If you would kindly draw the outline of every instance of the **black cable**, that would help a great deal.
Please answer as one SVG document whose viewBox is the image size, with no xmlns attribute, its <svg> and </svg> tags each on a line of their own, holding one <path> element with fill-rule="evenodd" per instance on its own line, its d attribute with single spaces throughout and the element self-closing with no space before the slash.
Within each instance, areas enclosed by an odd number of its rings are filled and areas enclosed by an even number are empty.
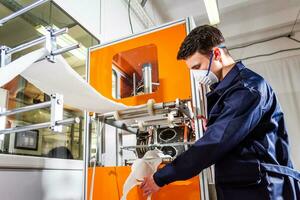
<svg viewBox="0 0 300 200">
<path fill-rule="evenodd" d="M 298 40 L 294 38 L 291 37 L 291 35 L 279 35 L 281 36 L 276 36 L 269 39 L 259 41 L 251 43 L 244 45 L 239 46 L 227 49 L 229 50 L 233 50 L 243 48 L 248 47 L 253 45 L 262 43 L 274 40 L 281 38 L 287 38 L 292 40 L 298 43 L 300 43 L 300 40 Z"/>
<path fill-rule="evenodd" d="M 134 33 L 131 19 L 131 0 L 128 0 L 128 17 L 131 30 L 132 34 Z"/>
<path fill-rule="evenodd" d="M 285 49 L 281 50 L 266 54 L 262 54 L 253 56 L 247 57 L 240 59 L 239 60 L 245 61 L 246 60 L 254 58 L 261 57 L 269 56 L 279 53 L 289 51 L 300 50 L 300 46 L 299 48 L 295 48 Z"/>
<path fill-rule="evenodd" d="M 290 35 L 292 35 L 296 24 L 297 23 L 300 12 L 300 8 L 298 12 L 295 20 L 291 30 L 290 33 Z"/>
<path fill-rule="evenodd" d="M 236 47 L 229 48 L 228 50 L 233 50 L 243 48 L 248 47 L 253 45 L 262 43 L 274 40 L 285 37 L 287 37 L 287 35 L 279 35 L 281 36 L 276 36 L 269 39 L 259 41 L 251 43 L 244 45 L 243 45 Z"/>
<path fill-rule="evenodd" d="M 289 38 L 289 39 L 294 41 L 298 43 L 300 43 L 300 40 L 298 40 L 294 38 L 293 38 L 290 36 L 286 37 Z"/>
</svg>

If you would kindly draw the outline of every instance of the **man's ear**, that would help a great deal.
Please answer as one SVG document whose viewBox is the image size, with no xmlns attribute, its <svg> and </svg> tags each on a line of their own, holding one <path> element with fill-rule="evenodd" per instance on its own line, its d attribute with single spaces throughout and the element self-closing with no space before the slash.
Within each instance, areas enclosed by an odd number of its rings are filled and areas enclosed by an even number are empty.
<svg viewBox="0 0 300 200">
<path fill-rule="evenodd" d="M 219 48 L 215 48 L 213 51 L 215 52 L 213 52 L 214 54 L 214 59 L 219 61 L 221 58 L 221 52 Z"/>
</svg>

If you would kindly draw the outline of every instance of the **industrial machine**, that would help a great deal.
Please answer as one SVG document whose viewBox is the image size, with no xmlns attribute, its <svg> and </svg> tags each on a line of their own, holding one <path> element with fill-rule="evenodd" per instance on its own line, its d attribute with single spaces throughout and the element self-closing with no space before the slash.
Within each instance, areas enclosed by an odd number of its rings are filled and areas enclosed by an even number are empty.
<svg viewBox="0 0 300 200">
<path fill-rule="evenodd" d="M 158 27 L 118 40 L 96 46 L 89 49 L 87 65 L 87 78 L 89 82 L 100 94 L 114 102 L 122 103 L 128 107 L 116 111 L 104 113 L 91 113 L 85 110 L 84 159 L 85 199 L 119 199 L 123 185 L 130 171 L 130 166 L 135 159 L 140 158 L 149 150 L 157 148 L 162 152 L 164 164 L 170 162 L 190 147 L 203 134 L 202 125 L 196 116 L 205 114 L 205 88 L 199 91 L 197 85 L 183 62 L 176 60 L 177 51 L 182 41 L 189 32 L 193 26 L 192 17 Z M 49 128 L 55 132 L 60 132 L 63 125 L 79 123 L 79 118 L 63 119 L 63 94 L 51 94 L 49 101 L 11 110 L 0 108 L 0 122 L 5 121 L 5 117 L 16 114 L 44 108 L 50 108 L 51 117 L 49 122 L 6 128 L 0 126 L 0 135 L 28 131 L 33 135 L 35 129 Z M 209 199 L 208 185 L 210 173 L 206 171 L 198 176 L 186 181 L 172 183 L 153 196 L 153 200 L 164 199 L 182 199 L 186 198 L 193 199 Z M 56 37 L 65 33 L 67 29 L 56 30 L 49 28 L 46 35 L 13 48 L 1 46 L 0 51 L 0 68 L 11 62 L 11 55 L 19 51 L 41 44 L 51 53 L 44 58 L 51 62 L 55 62 L 55 57 L 62 53 L 78 48 L 79 44 L 58 48 Z M 108 133 L 116 135 L 116 166 L 106 166 L 104 157 L 106 142 L 106 125 L 113 126 L 115 131 Z M 1 20 L 0 25 L 33 8 L 47 1 L 40 1 L 32 6 Z M 128 195 L 128 199 L 143 199 L 141 191 L 136 188 Z M 130 145 L 123 144 L 123 139 L 128 136 L 134 136 L 134 143 Z M 96 145 L 95 152 L 92 152 L 92 131 L 96 136 Z M 127 151 L 134 152 L 134 157 L 125 157 Z M 190 122 L 194 121 L 194 131 Z"/>
<path fill-rule="evenodd" d="M 168 163 L 189 148 L 203 133 L 201 121 L 196 116 L 206 114 L 205 87 L 199 92 L 198 87 L 184 63 L 176 60 L 176 55 L 181 43 L 193 26 L 192 17 L 151 29 L 141 33 L 90 48 L 87 73 L 89 82 L 96 90 L 106 97 L 114 101 L 121 102 L 129 107 L 113 112 L 96 114 L 91 117 L 89 113 L 85 114 L 88 120 L 86 128 L 91 135 L 91 122 L 96 123 L 95 129 L 96 139 L 96 150 L 91 149 L 92 137 L 86 138 L 86 198 L 91 199 L 119 199 L 123 184 L 130 171 L 130 166 L 135 159 L 140 158 L 149 150 L 157 148 L 163 152 L 163 163 Z M 170 199 L 174 198 L 185 199 L 209 199 L 209 192 L 208 188 L 210 172 L 206 171 L 198 176 L 185 182 L 175 182 L 161 189 L 158 193 L 153 195 L 153 199 Z M 108 134 L 116 134 L 116 166 L 106 166 L 104 157 L 107 138 L 106 124 L 115 127 L 115 131 Z M 137 187 L 126 199 L 143 199 L 141 192 Z M 134 136 L 135 144 L 129 145 L 124 145 L 123 140 L 128 136 Z M 129 158 L 125 156 L 127 151 L 133 152 L 134 157 Z M 194 121 L 195 131 L 192 130 L 191 121 Z"/>
</svg>

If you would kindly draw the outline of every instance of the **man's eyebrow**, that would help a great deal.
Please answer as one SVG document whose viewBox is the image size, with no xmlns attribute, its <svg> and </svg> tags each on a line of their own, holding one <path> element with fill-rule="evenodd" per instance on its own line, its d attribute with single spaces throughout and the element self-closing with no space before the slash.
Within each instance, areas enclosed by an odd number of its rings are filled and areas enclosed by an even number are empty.
<svg viewBox="0 0 300 200">
<path fill-rule="evenodd" d="M 201 65 L 200 63 L 193 65 L 191 69 L 199 69 Z"/>
</svg>

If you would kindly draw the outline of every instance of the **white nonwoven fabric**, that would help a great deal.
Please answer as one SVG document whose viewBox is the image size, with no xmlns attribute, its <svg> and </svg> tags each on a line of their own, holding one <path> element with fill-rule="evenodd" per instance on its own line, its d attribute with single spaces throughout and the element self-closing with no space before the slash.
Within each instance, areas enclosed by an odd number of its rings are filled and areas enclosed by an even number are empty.
<svg viewBox="0 0 300 200">
<path fill-rule="evenodd" d="M 45 49 L 39 49 L 23 56 L 8 64 L 3 67 L 0 68 L 0 87 L 1 87 L 19 75 L 25 70 L 33 64 L 33 63 L 49 54 L 47 50 Z"/>
<path fill-rule="evenodd" d="M 50 94 L 58 93 L 63 95 L 64 101 L 65 104 L 79 109 L 85 109 L 89 111 L 101 113 L 113 111 L 123 109 L 127 107 L 121 103 L 117 103 L 103 96 L 99 93 L 80 76 L 77 72 L 73 70 L 62 56 L 56 56 L 56 63 L 51 63 L 46 60 L 40 61 L 42 62 L 35 63 L 25 70 L 21 75 L 27 80 L 45 93 Z"/>
<path fill-rule="evenodd" d="M 17 76 L 20 75 L 42 91 L 49 95 L 56 93 L 63 95 L 64 100 L 64 104 L 76 108 L 93 112 L 101 113 L 114 111 L 126 108 L 125 104 L 117 103 L 103 96 L 99 93 L 90 85 L 75 71 L 71 67 L 62 56 L 56 56 L 56 62 L 52 63 L 45 59 L 39 62 L 35 62 L 49 54 L 47 50 L 43 48 L 32 52 L 21 57 L 0 69 L 0 88 Z"/>
<path fill-rule="evenodd" d="M 121 200 L 126 200 L 127 195 L 131 189 L 140 184 L 141 183 L 137 180 L 142 180 L 146 177 L 152 175 L 156 172 L 159 165 L 162 161 L 162 159 L 159 155 L 160 151 L 158 150 L 153 150 L 146 152 L 146 153 L 142 159 L 139 159 L 135 160 L 131 168 L 131 172 L 125 182 L 123 188 L 123 194 L 121 198 Z M 151 200 L 151 196 L 147 196 L 147 200 Z"/>
</svg>

